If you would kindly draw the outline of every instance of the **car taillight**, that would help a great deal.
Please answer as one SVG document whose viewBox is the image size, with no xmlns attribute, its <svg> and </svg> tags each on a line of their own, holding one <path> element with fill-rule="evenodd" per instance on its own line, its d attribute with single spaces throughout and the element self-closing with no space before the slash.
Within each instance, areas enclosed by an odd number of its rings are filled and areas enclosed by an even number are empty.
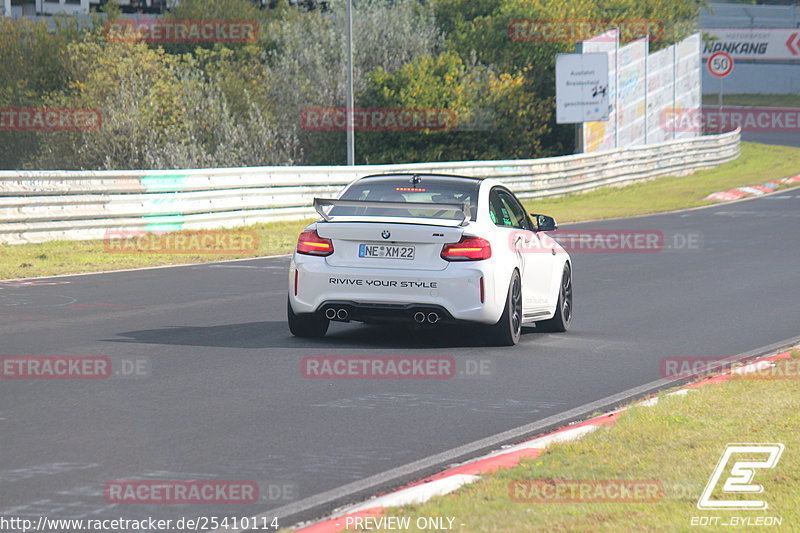
<svg viewBox="0 0 800 533">
<path fill-rule="evenodd" d="M 301 254 L 320 256 L 327 256 L 333 254 L 333 245 L 330 239 L 320 237 L 315 230 L 313 231 L 305 231 L 301 233 L 298 239 L 296 251 Z"/>
<path fill-rule="evenodd" d="M 458 243 L 448 244 L 444 246 L 441 253 L 441 257 L 448 261 L 474 261 L 487 259 L 491 257 L 491 246 L 489 242 L 483 238 L 471 237 L 463 237 Z"/>
</svg>

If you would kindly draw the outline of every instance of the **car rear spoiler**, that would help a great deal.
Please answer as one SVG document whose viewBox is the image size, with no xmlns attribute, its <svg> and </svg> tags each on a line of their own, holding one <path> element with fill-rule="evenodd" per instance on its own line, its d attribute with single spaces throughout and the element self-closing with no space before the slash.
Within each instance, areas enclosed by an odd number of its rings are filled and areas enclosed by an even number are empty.
<svg viewBox="0 0 800 533">
<path fill-rule="evenodd" d="M 326 213 L 323 208 L 328 206 L 337 207 L 357 207 L 370 208 L 407 209 L 420 209 L 434 211 L 444 210 L 457 212 L 462 218 L 458 225 L 461 226 L 466 225 L 470 217 L 470 209 L 468 204 L 464 203 L 443 203 L 372 201 L 364 200 L 343 200 L 319 198 L 314 198 L 313 205 L 315 209 L 326 222 L 333 220 L 330 214 Z"/>
</svg>

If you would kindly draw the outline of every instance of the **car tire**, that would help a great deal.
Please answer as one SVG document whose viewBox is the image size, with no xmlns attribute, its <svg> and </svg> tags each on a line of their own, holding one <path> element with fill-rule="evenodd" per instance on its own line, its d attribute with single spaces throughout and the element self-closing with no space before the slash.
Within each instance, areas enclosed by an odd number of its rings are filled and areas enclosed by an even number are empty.
<svg viewBox="0 0 800 533">
<path fill-rule="evenodd" d="M 517 270 L 514 270 L 510 282 L 505 307 L 502 315 L 497 323 L 490 327 L 490 337 L 494 344 L 500 346 L 514 346 L 519 342 L 522 324 L 522 290 L 520 274 Z"/>
<path fill-rule="evenodd" d="M 330 320 L 317 313 L 301 314 L 299 315 L 295 314 L 288 299 L 287 300 L 287 309 L 288 323 L 290 331 L 293 335 L 298 337 L 315 338 L 324 337 L 328 329 Z"/>
<path fill-rule="evenodd" d="M 560 285 L 558 300 L 554 317 L 550 319 L 536 323 L 536 327 L 537 331 L 546 332 L 564 332 L 568 330 L 571 324 L 573 313 L 573 294 L 571 272 L 570 264 L 565 264 Z"/>
</svg>

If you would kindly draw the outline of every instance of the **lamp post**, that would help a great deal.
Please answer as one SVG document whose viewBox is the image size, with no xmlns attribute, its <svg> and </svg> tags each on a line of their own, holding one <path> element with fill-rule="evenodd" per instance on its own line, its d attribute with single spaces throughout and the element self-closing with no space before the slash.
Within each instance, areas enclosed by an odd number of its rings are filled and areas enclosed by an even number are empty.
<svg viewBox="0 0 800 533">
<path fill-rule="evenodd" d="M 352 0 L 346 0 L 346 43 L 347 65 L 347 91 L 345 115 L 346 122 L 347 144 L 347 164 L 351 166 L 355 164 L 354 147 L 354 132 L 353 109 L 354 105 L 353 84 L 353 63 L 352 40 Z"/>
</svg>

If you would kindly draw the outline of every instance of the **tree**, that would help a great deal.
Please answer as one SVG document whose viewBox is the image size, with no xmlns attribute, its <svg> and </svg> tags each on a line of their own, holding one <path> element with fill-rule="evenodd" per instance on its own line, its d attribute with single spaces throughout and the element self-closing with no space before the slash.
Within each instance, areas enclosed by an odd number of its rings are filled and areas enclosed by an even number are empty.
<svg viewBox="0 0 800 533">
<path fill-rule="evenodd" d="M 368 107 L 400 108 L 414 110 L 447 110 L 454 119 L 453 127 L 442 131 L 426 129 L 407 132 L 367 132 L 358 134 L 360 162 L 371 164 L 484 159 L 495 159 L 499 155 L 510 158 L 526 158 L 545 151 L 541 139 L 548 133 L 547 123 L 550 119 L 552 102 L 546 101 L 536 102 L 526 90 L 523 74 L 498 73 L 474 60 L 466 64 L 455 52 L 445 52 L 435 57 L 424 56 L 392 72 L 379 68 L 370 75 L 370 88 L 363 100 Z"/>
<path fill-rule="evenodd" d="M 266 65 L 273 111 L 283 132 L 296 132 L 304 149 L 303 163 L 308 164 L 342 164 L 346 162 L 345 133 L 340 131 L 315 132 L 302 129 L 300 121 L 303 110 L 318 107 L 343 107 L 345 103 L 346 83 L 344 48 L 344 1 L 331 2 L 328 12 L 298 12 L 281 20 L 268 23 L 264 29 L 276 39 L 277 47 L 267 55 Z M 360 105 L 359 97 L 368 89 L 368 73 L 379 67 L 392 71 L 423 55 L 434 53 L 442 47 L 442 34 L 435 26 L 432 9 L 413 0 L 398 0 L 392 5 L 382 0 L 364 0 L 353 5 L 354 45 L 354 88 L 356 96 L 356 105 Z"/>
<path fill-rule="evenodd" d="M 56 17 L 54 30 L 51 34 L 43 21 L 36 23 L 21 19 L 0 18 L 0 108 L 41 107 L 46 96 L 62 89 L 67 82 L 67 73 L 64 52 L 68 43 L 77 41 L 82 33 L 75 23 L 64 17 Z M 28 132 L 16 132 L 0 131 L 0 168 L 17 169 L 24 155 L 36 150 L 38 137 Z"/>
<path fill-rule="evenodd" d="M 153 49 L 142 43 L 107 43 L 97 38 L 68 46 L 70 81 L 67 90 L 48 99 L 46 104 L 56 107 L 98 108 L 102 113 L 103 127 L 96 131 L 49 133 L 48 141 L 27 163 L 28 168 L 73 168 L 84 169 L 225 167 L 293 163 L 298 151 L 296 140 L 291 136 L 279 135 L 276 128 L 251 101 L 241 101 L 242 110 L 237 116 L 231 113 L 226 99 L 218 85 L 206 79 L 201 71 L 194 66 L 192 58 L 166 54 L 162 49 Z"/>
</svg>

